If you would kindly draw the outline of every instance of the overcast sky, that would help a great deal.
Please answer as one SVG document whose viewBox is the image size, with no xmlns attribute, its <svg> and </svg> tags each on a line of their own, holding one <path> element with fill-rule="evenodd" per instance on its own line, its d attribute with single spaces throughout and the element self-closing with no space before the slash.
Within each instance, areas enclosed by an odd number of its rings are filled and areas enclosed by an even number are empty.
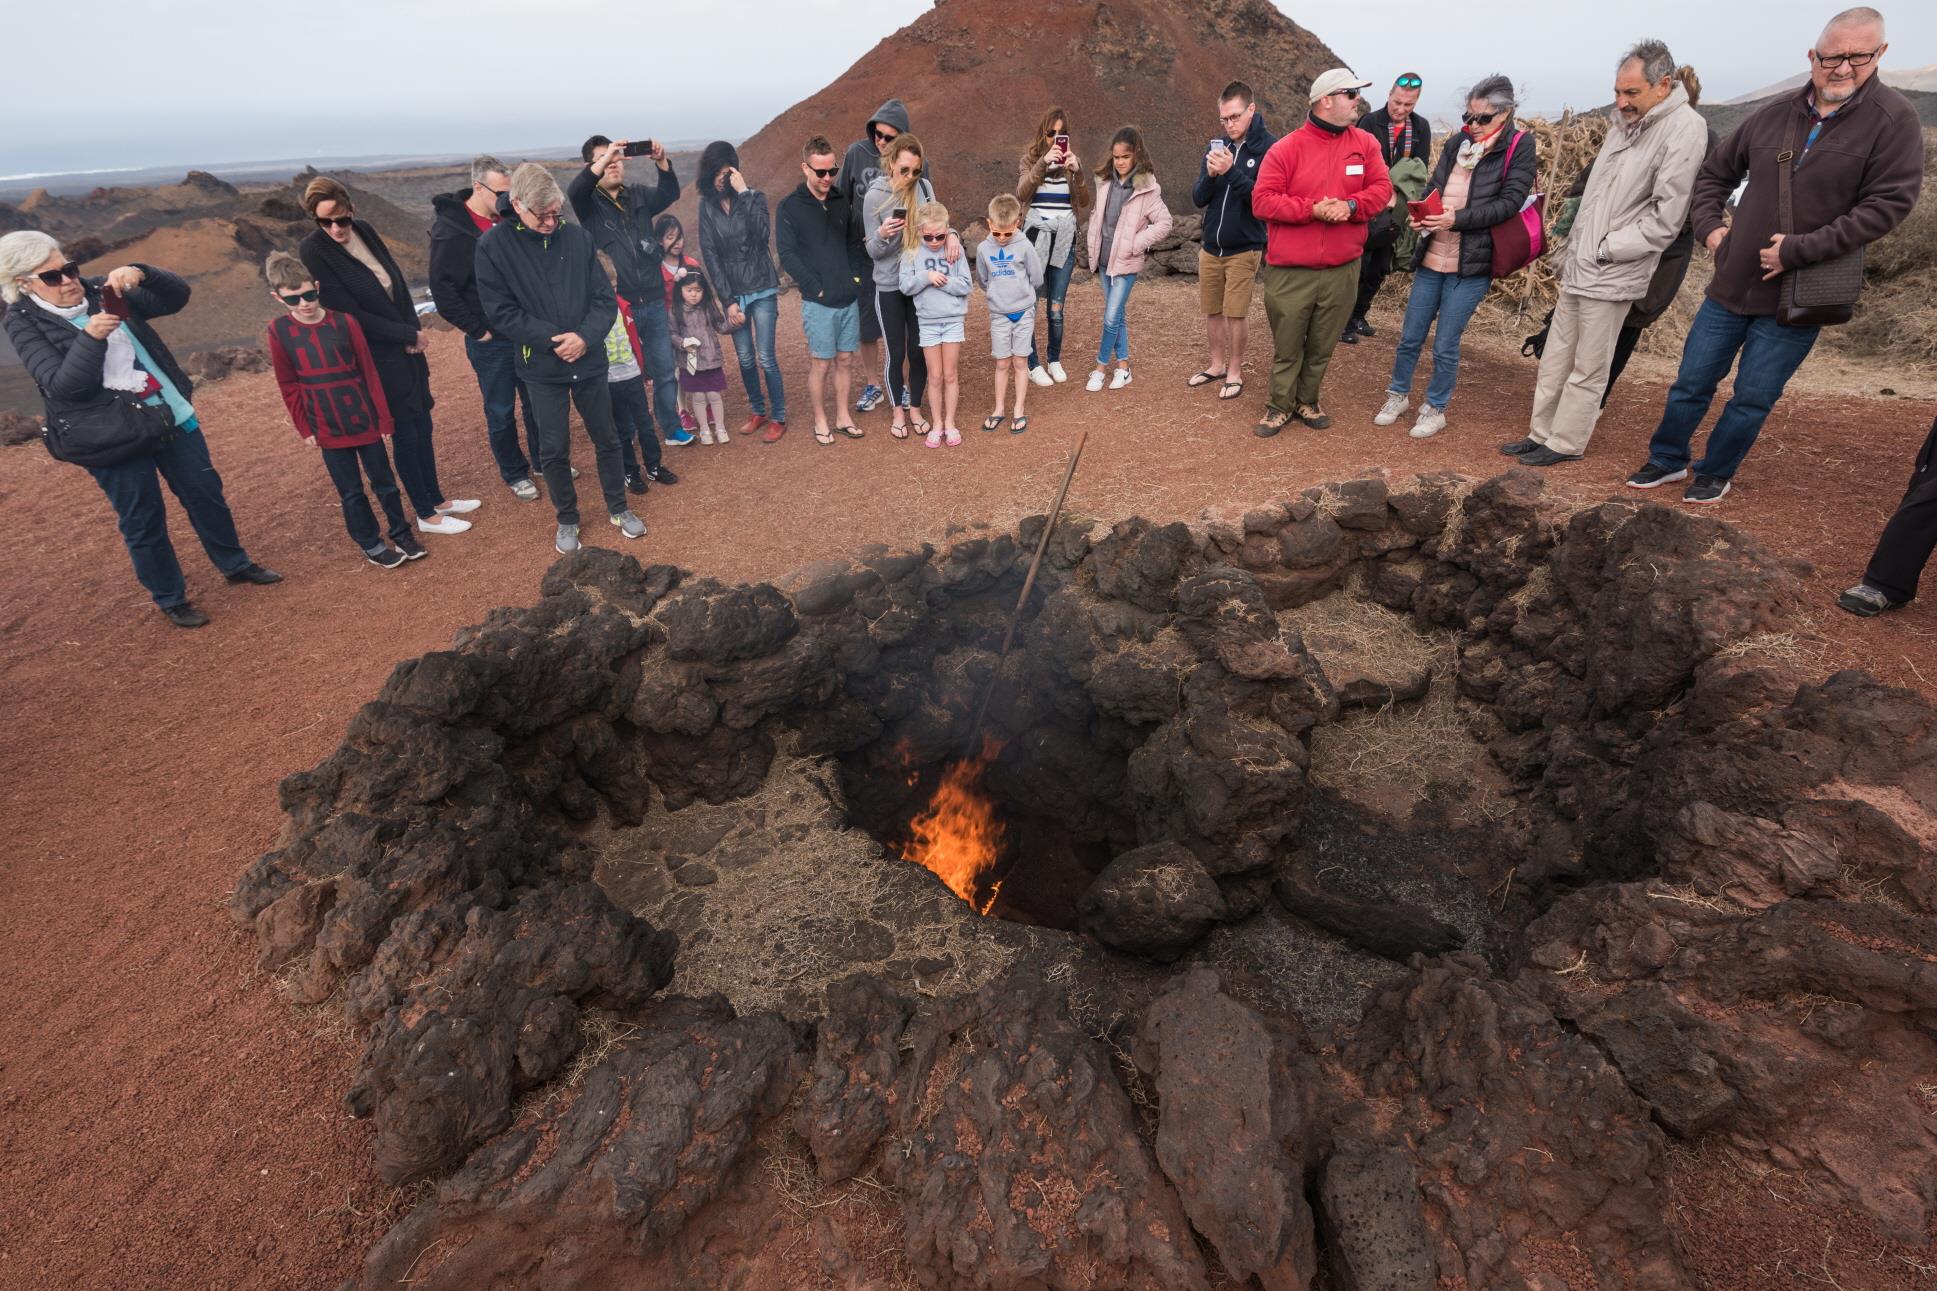
<svg viewBox="0 0 1937 1291">
<path fill-rule="evenodd" d="M 587 0 L 335 0 L 276 5 L 257 0 L 92 0 L 81 9 L 45 8 L 39 34 L 12 29 L 21 51 L 52 43 L 71 54 L 17 64 L 0 139 L 0 175 L 380 154 L 505 152 L 574 143 L 592 131 L 678 140 L 744 136 L 839 74 L 879 39 L 923 12 L 924 0 L 709 0 L 686 7 Z M 1725 100 L 1804 69 L 1804 53 L 1835 6 L 1782 0 L 1575 2 L 1496 0 L 1478 7 L 1416 0 L 1359 0 L 1280 6 L 1363 75 L 1384 84 L 1400 71 L 1418 71 L 1428 83 L 1424 107 L 1437 119 L 1457 114 L 1458 88 L 1495 69 L 1512 76 L 1532 110 L 1596 106 L 1610 99 L 1614 57 L 1637 37 L 1658 36 L 1700 71 L 1709 99 Z M 1937 63 L 1937 4 L 1882 6 L 1891 23 L 1890 65 Z"/>
</svg>

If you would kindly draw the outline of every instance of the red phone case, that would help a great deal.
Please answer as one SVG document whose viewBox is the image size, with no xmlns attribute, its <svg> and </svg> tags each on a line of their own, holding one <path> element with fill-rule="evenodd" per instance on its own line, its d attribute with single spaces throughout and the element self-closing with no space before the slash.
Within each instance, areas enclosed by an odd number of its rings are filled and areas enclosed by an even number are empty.
<svg viewBox="0 0 1937 1291">
<path fill-rule="evenodd" d="M 110 285 L 103 288 L 102 295 L 103 311 L 117 318 L 126 319 L 130 317 L 129 307 L 124 297 Z"/>
</svg>

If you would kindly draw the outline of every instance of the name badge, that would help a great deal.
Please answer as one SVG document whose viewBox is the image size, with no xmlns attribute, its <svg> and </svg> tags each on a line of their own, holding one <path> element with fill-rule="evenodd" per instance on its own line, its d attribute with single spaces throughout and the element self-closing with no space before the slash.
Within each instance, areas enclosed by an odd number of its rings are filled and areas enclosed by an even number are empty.
<svg viewBox="0 0 1937 1291">
<path fill-rule="evenodd" d="M 1365 172 L 1365 167 L 1361 164 L 1350 164 L 1345 169 L 1346 176 L 1362 176 Z"/>
</svg>

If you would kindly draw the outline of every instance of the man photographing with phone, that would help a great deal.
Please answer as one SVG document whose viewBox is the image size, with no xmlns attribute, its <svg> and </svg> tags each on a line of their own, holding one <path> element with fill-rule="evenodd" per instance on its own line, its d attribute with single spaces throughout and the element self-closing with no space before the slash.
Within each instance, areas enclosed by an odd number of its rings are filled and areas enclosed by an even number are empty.
<svg viewBox="0 0 1937 1291">
<path fill-rule="evenodd" d="M 1220 381 L 1219 398 L 1228 400 L 1242 395 L 1248 314 L 1266 243 L 1265 225 L 1252 213 L 1251 195 L 1260 162 L 1276 141 L 1256 107 L 1250 86 L 1234 81 L 1225 88 L 1217 104 L 1221 133 L 1210 140 L 1193 192 L 1193 203 L 1203 211 L 1203 243 L 1199 256 L 1199 284 L 1209 343 L 1209 364 L 1187 382 L 1192 388 Z"/>
<path fill-rule="evenodd" d="M 649 139 L 638 144 L 595 134 L 581 146 L 585 168 L 573 177 L 565 192 L 576 219 L 591 235 L 598 249 L 608 253 L 617 271 L 618 292 L 629 305 L 639 338 L 646 375 L 652 380 L 655 438 L 661 439 L 679 428 L 679 401 L 661 261 L 662 249 L 650 230 L 655 217 L 678 201 L 680 187 L 662 142 Z M 628 156 L 648 159 L 657 172 L 652 183 L 627 183 Z M 642 463 L 646 481 L 672 483 L 675 478 L 655 459 Z"/>
</svg>

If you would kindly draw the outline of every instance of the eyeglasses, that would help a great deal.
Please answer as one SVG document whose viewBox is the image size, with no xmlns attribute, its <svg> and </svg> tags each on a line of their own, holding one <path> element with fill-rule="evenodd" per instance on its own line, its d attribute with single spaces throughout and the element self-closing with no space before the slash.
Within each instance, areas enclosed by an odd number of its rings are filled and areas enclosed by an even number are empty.
<svg viewBox="0 0 1937 1291">
<path fill-rule="evenodd" d="M 1462 114 L 1462 122 L 1467 125 L 1484 125 L 1489 124 L 1497 118 L 1499 114 L 1497 111 L 1484 114 L 1476 114 L 1468 113 Z"/>
<path fill-rule="evenodd" d="M 313 289 L 305 292 L 288 294 L 277 293 L 277 298 L 287 306 L 294 308 L 303 303 L 318 301 L 319 290 Z"/>
<path fill-rule="evenodd" d="M 948 237 L 947 231 L 943 233 L 935 235 L 931 235 L 924 233 L 920 235 L 920 240 L 925 243 L 930 244 L 937 245 L 945 243 Z"/>
<path fill-rule="evenodd" d="M 838 167 L 820 168 L 810 166 L 806 168 L 814 175 L 819 178 L 830 178 L 834 176 L 838 173 Z"/>
<path fill-rule="evenodd" d="M 1400 75 L 1394 82 L 1395 88 L 1408 89 L 1420 89 L 1423 83 L 1417 74 L 1408 73 Z"/>
<path fill-rule="evenodd" d="M 548 211 L 534 211 L 530 213 L 531 222 L 535 225 L 555 224 L 560 217 L 563 208 L 554 208 Z"/>
<path fill-rule="evenodd" d="M 1827 68 L 1836 68 L 1846 63 L 1853 68 L 1865 66 L 1875 60 L 1881 52 L 1881 48 L 1863 53 L 1851 53 L 1826 55 L 1818 51 L 1811 50 L 1811 57 L 1820 66 Z"/>
<path fill-rule="evenodd" d="M 59 286 L 64 279 L 77 280 L 81 277 L 81 268 L 76 262 L 68 261 L 56 269 L 36 272 L 34 276 L 47 286 Z"/>
<path fill-rule="evenodd" d="M 1227 125 L 1234 125 L 1243 119 L 1245 115 L 1251 111 L 1251 105 L 1247 105 L 1244 109 L 1232 114 L 1220 114 L 1219 121 Z"/>
<path fill-rule="evenodd" d="M 351 214 L 333 217 L 326 217 L 318 216 L 314 218 L 318 226 L 326 229 L 331 227 L 347 229 L 353 226 L 354 218 Z"/>
</svg>

